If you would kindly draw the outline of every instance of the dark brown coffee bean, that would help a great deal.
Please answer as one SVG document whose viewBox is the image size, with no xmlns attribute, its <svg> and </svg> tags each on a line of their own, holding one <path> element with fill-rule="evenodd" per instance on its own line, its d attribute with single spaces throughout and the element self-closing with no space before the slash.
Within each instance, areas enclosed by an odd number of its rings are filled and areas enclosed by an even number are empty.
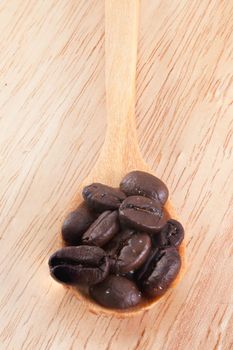
<svg viewBox="0 0 233 350">
<path fill-rule="evenodd" d="M 166 218 L 160 203 L 152 199 L 140 196 L 132 196 L 126 198 L 122 203 L 119 209 L 119 217 L 121 222 L 127 226 L 135 229 L 139 231 L 144 231 L 150 233 L 154 233 L 158 232 L 162 229 L 166 222 Z"/>
<path fill-rule="evenodd" d="M 104 245 L 114 237 L 119 230 L 121 228 L 119 227 L 118 212 L 116 211 L 105 211 L 105 212 L 101 214 L 98 218 L 89 228 L 84 234 L 82 238 L 82 240 L 83 244 L 92 245 L 102 246 Z"/>
<path fill-rule="evenodd" d="M 61 249 L 56 252 L 50 257 L 49 262 L 50 272 L 53 278 L 59 282 L 71 285 L 81 284 L 85 284 L 90 285 L 101 282 L 108 275 L 109 271 L 109 260 L 105 253 L 101 248 L 93 246 L 86 246 L 82 246 L 72 247 L 66 247 Z"/>
<path fill-rule="evenodd" d="M 109 256 L 112 257 L 116 256 L 118 253 L 118 252 L 124 244 L 124 242 L 128 240 L 135 232 L 134 230 L 130 229 L 126 229 L 119 231 L 114 237 L 114 238 L 105 245 L 103 249 L 104 249 Z"/>
<path fill-rule="evenodd" d="M 145 172 L 139 171 L 132 171 L 123 178 L 120 184 L 120 189 L 129 196 L 138 195 L 148 197 L 154 199 L 158 201 L 163 205 L 167 201 L 168 197 L 168 189 L 166 185 L 159 179 L 151 174 Z"/>
<path fill-rule="evenodd" d="M 170 219 L 159 233 L 153 236 L 154 242 L 156 246 L 161 247 L 168 247 L 170 246 L 179 247 L 184 237 L 184 231 L 183 227 L 180 222 L 177 221 L 173 219 Z"/>
<path fill-rule="evenodd" d="M 155 297 L 164 294 L 176 277 L 180 269 L 181 265 L 181 260 L 178 252 L 175 247 L 170 247 L 165 249 L 154 252 L 154 256 L 151 257 L 149 263 L 150 264 L 146 263 L 146 267 L 147 268 L 143 267 L 141 272 L 140 270 L 138 276 L 139 283 L 144 293 L 149 297 Z"/>
<path fill-rule="evenodd" d="M 83 197 L 86 202 L 87 202 L 88 206 L 98 212 L 102 212 L 108 210 L 113 210 L 118 208 L 123 200 L 127 197 L 126 196 L 120 189 L 113 188 L 103 184 L 98 183 L 94 183 L 90 185 L 83 188 Z"/>
<path fill-rule="evenodd" d="M 148 234 L 144 233 L 135 233 L 130 237 L 125 240 L 121 241 L 117 250 L 112 257 L 113 260 L 115 260 L 115 263 L 111 265 L 111 270 L 116 274 L 124 274 L 137 269 L 145 262 L 150 252 L 151 246 L 151 240 Z"/>
<path fill-rule="evenodd" d="M 97 217 L 97 215 L 90 210 L 86 205 L 84 202 L 82 205 L 75 210 L 69 213 L 64 222 L 62 228 L 62 237 L 65 242 L 70 245 L 76 245 L 80 244 L 82 235 L 89 227 L 94 221 Z"/>
<path fill-rule="evenodd" d="M 149 269 L 150 265 L 152 268 L 152 264 L 155 265 L 157 261 L 156 258 L 157 257 L 159 257 L 158 253 L 159 251 L 159 249 L 153 247 L 151 250 L 149 255 L 146 261 L 141 268 L 134 273 L 134 277 L 136 281 L 140 284 L 140 283 L 144 278 L 146 274 Z"/>
<path fill-rule="evenodd" d="M 138 304 L 141 300 L 141 293 L 133 282 L 122 276 L 109 275 L 103 282 L 89 288 L 91 297 L 98 303 L 108 308 L 112 308 L 121 309 L 129 308 Z"/>
<path fill-rule="evenodd" d="M 120 252 L 121 247 L 123 246 L 123 242 L 124 242 L 132 236 L 135 232 L 134 230 L 130 229 L 123 229 L 116 234 L 113 239 L 106 244 L 103 248 L 108 256 L 109 256 L 110 266 L 110 271 L 113 273 L 115 273 L 115 267 L 116 257 L 119 250 Z"/>
</svg>

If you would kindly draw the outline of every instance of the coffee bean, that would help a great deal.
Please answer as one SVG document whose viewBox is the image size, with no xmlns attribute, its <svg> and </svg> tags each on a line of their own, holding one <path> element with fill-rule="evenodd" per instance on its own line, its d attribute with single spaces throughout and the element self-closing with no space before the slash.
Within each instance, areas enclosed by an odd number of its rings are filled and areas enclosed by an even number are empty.
<svg viewBox="0 0 233 350">
<path fill-rule="evenodd" d="M 144 231 L 150 233 L 154 233 L 158 232 L 162 229 L 166 222 L 166 218 L 160 203 L 152 199 L 140 196 L 132 196 L 126 198 L 122 203 L 119 209 L 119 217 L 121 222 L 127 226 L 135 229 L 139 231 Z"/>
<path fill-rule="evenodd" d="M 178 252 L 175 247 L 170 247 L 162 250 L 154 251 L 152 256 L 149 261 L 149 263 L 147 262 L 145 267 L 142 268 L 142 271 L 139 271 L 138 278 L 139 283 L 144 293 L 149 297 L 155 297 L 164 294 L 171 284 L 176 277 L 180 269 L 181 264 L 181 260 Z"/>
<path fill-rule="evenodd" d="M 119 242 L 119 246 L 114 255 L 111 256 L 112 260 L 116 262 L 111 264 L 111 270 L 116 274 L 124 274 L 137 269 L 145 262 L 150 252 L 151 246 L 151 240 L 148 234 L 144 233 L 135 233 L 125 240 L 123 239 Z"/>
<path fill-rule="evenodd" d="M 163 205 L 167 201 L 168 197 L 168 189 L 166 185 L 159 179 L 151 174 L 145 172 L 139 171 L 132 171 L 123 178 L 120 184 L 120 189 L 129 196 L 139 195 L 151 198 L 158 201 Z"/>
<path fill-rule="evenodd" d="M 120 189 L 113 188 L 99 183 L 94 183 L 90 185 L 83 188 L 83 197 L 86 202 L 87 202 L 88 206 L 98 212 L 102 212 L 108 210 L 113 210 L 118 208 L 123 200 L 127 197 L 126 196 Z"/>
<path fill-rule="evenodd" d="M 173 219 L 170 219 L 159 233 L 153 236 L 154 242 L 156 246 L 161 247 L 168 247 L 170 246 L 179 247 L 184 237 L 184 229 L 180 222 L 177 221 Z"/>
<path fill-rule="evenodd" d="M 120 226 L 119 228 L 118 212 L 116 211 L 110 212 L 112 211 L 104 211 L 98 218 L 89 228 L 84 234 L 82 238 L 82 240 L 83 244 L 92 245 L 102 246 L 106 244 L 108 241 L 112 239 L 119 230 Z"/>
<path fill-rule="evenodd" d="M 104 306 L 108 308 L 112 308 L 121 309 L 129 308 L 138 304 L 141 300 L 141 293 L 133 282 L 122 276 L 109 275 L 103 282 L 96 285 L 90 287 L 89 291 L 91 296 L 95 301 Z"/>
<path fill-rule="evenodd" d="M 81 284 L 85 284 L 89 285 L 101 282 L 108 275 L 109 269 L 109 260 L 105 253 L 101 248 L 93 246 L 86 246 L 82 246 L 72 247 L 66 247 L 61 249 L 56 252 L 50 257 L 49 262 L 50 272 L 53 278 L 59 282 L 71 285 Z"/>
<path fill-rule="evenodd" d="M 75 210 L 69 213 L 64 222 L 62 228 L 62 237 L 65 242 L 70 245 L 76 245 L 80 244 L 82 235 L 89 227 L 94 221 L 97 217 L 97 215 L 90 210 L 86 205 L 84 202 L 82 205 L 81 205 Z"/>
<path fill-rule="evenodd" d="M 135 232 L 134 230 L 130 229 L 123 229 L 116 234 L 112 240 L 105 245 L 103 249 L 104 249 L 109 256 L 112 257 L 116 256 L 118 252 L 124 244 L 124 242 L 130 238 Z"/>
<path fill-rule="evenodd" d="M 149 267 L 152 266 L 152 263 L 154 266 L 157 260 L 155 260 L 157 255 L 159 258 L 158 251 L 159 253 L 159 249 L 154 247 L 151 250 L 149 255 L 146 261 L 141 268 L 134 273 L 134 277 L 136 281 L 140 284 L 141 282 L 144 278 L 147 272 L 148 270 L 149 272 Z"/>
</svg>

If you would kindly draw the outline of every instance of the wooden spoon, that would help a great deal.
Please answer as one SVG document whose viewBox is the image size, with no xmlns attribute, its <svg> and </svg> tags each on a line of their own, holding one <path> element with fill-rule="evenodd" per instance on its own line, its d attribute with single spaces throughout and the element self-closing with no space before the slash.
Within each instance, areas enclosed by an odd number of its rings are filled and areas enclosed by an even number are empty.
<svg viewBox="0 0 233 350">
<path fill-rule="evenodd" d="M 137 142 L 134 113 L 135 103 L 135 88 L 136 66 L 138 30 L 139 4 L 139 0 L 105 0 L 105 29 L 106 95 L 107 117 L 107 131 L 105 140 L 100 157 L 80 189 L 80 195 L 75 202 L 75 208 L 82 201 L 81 194 L 83 186 L 96 182 L 100 182 L 117 188 L 124 175 L 133 170 L 140 170 L 153 173 L 141 156 Z M 107 309 L 97 304 L 83 291 L 69 286 L 76 294 L 78 299 L 86 303 L 89 310 L 97 314 L 114 315 L 118 317 L 126 317 L 133 316 L 154 306 L 159 299 L 154 299 L 127 310 L 119 310 Z M 174 287 L 180 279 L 184 270 L 184 252 L 185 246 L 183 242 L 180 248 L 180 253 L 182 260 L 182 267 L 178 276 L 171 287 Z M 168 200 L 165 207 L 172 218 L 178 219 L 174 209 Z"/>
</svg>

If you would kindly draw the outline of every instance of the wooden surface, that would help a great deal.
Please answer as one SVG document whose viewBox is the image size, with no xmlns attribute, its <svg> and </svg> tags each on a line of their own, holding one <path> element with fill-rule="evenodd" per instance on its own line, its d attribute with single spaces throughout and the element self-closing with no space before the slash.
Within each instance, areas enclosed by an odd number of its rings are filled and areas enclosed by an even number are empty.
<svg viewBox="0 0 233 350">
<path fill-rule="evenodd" d="M 0 292 L 0 348 L 13 350 L 36 349 L 85 349 L 92 350 L 113 349 L 132 350 L 233 349 L 233 224 L 232 220 L 233 146 L 232 132 L 233 124 L 233 21 L 233 2 L 228 0 L 141 1 L 141 13 L 137 75 L 137 94 L 136 117 L 140 147 L 143 155 L 156 174 L 166 181 L 171 191 L 171 198 L 186 228 L 188 270 L 181 284 L 154 309 L 132 319 L 125 320 L 93 315 L 68 292 L 49 277 L 47 263 L 48 257 L 59 245 L 59 229 L 65 213 L 81 182 L 87 176 L 99 154 L 104 138 L 106 126 L 104 78 L 104 2 L 100 0 L 41 1 L 3 0 L 0 4 L 0 208 L 1 213 L 0 246 L 1 275 Z"/>
</svg>

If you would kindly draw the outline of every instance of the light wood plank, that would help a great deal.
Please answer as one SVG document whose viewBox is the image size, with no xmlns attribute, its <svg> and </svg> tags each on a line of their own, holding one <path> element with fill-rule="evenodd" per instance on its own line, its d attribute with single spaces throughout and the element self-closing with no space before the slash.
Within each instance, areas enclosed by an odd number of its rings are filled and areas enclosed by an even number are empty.
<svg viewBox="0 0 233 350">
<path fill-rule="evenodd" d="M 153 310 L 129 320 L 121 320 L 92 315 L 68 292 L 50 279 L 47 264 L 49 254 L 59 246 L 59 231 L 64 214 L 80 183 L 90 171 L 103 143 L 106 128 L 104 78 L 104 1 L 92 0 L 60 0 L 36 1 L 10 0 L 0 2 L 0 213 L 1 282 L 0 287 L 0 348 L 4 349 L 88 349 L 156 350 L 217 349 L 227 350 L 233 348 L 233 282 L 232 197 L 233 169 L 233 107 L 232 65 L 233 55 L 233 1 L 169 0 L 141 0 L 141 15 L 138 52 L 136 118 L 141 151 L 156 174 L 166 181 L 171 191 L 171 198 L 186 228 L 188 270 L 181 284 Z"/>
</svg>

